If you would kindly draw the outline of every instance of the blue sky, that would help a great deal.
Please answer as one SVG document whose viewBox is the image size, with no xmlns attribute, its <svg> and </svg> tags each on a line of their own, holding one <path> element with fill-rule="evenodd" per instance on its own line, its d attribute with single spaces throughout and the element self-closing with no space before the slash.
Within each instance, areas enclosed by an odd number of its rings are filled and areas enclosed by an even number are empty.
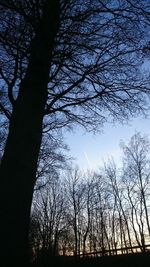
<svg viewBox="0 0 150 267">
<path fill-rule="evenodd" d="M 87 133 L 82 129 L 77 128 L 77 130 L 73 132 L 69 132 L 65 134 L 65 141 L 68 145 L 70 149 L 70 155 L 75 158 L 75 162 L 80 168 L 84 170 L 89 169 L 96 169 L 102 165 L 104 160 L 106 160 L 112 156 L 119 167 L 121 164 L 121 156 L 122 152 L 119 145 L 122 140 L 126 143 L 130 140 L 131 136 L 135 134 L 135 132 L 141 132 L 141 134 L 146 134 L 150 139 L 150 111 L 148 118 L 141 117 L 130 120 L 127 124 L 122 125 L 118 123 L 114 125 L 109 124 L 105 124 L 102 130 L 102 133 L 95 134 L 95 135 L 91 133 Z M 142 69 L 145 73 L 149 74 L 150 70 L 150 58 L 144 60 L 146 61 L 142 64 Z"/>
<path fill-rule="evenodd" d="M 113 157 L 119 167 L 121 162 L 120 160 L 121 154 L 121 150 L 119 146 L 120 141 L 122 140 L 127 143 L 131 136 L 137 131 L 147 135 L 150 137 L 150 115 L 149 118 L 138 118 L 131 120 L 128 124 L 122 125 L 116 123 L 115 127 L 109 124 L 104 126 L 102 133 L 94 135 L 91 133 L 86 133 L 82 129 L 78 129 L 72 133 L 68 132 L 65 136 L 65 140 L 70 148 L 70 155 L 75 158 L 75 162 L 80 168 L 84 170 L 89 169 L 96 169 L 102 165 L 103 161 L 109 159 L 107 158 L 113 156 Z"/>
</svg>

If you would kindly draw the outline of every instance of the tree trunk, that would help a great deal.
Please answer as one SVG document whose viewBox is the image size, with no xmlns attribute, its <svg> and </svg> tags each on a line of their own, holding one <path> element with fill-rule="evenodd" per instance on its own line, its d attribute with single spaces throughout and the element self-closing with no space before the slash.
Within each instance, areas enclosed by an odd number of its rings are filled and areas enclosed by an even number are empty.
<svg viewBox="0 0 150 267">
<path fill-rule="evenodd" d="M 3 263 L 2 267 L 15 266 L 26 266 L 28 259 L 28 235 L 30 219 L 30 211 L 36 175 L 38 157 L 42 136 L 42 124 L 47 95 L 47 86 L 52 52 L 54 45 L 54 41 L 59 25 L 59 1 L 55 0 L 56 1 L 47 1 L 43 14 L 43 18 L 37 28 L 36 34 L 31 44 L 31 54 L 25 78 L 21 83 L 19 92 L 13 111 L 10 123 L 8 136 L 5 149 L 0 168 L 0 202 L 1 206 L 0 213 L 0 236 L 1 244 L 0 261 L 5 263 Z"/>
</svg>

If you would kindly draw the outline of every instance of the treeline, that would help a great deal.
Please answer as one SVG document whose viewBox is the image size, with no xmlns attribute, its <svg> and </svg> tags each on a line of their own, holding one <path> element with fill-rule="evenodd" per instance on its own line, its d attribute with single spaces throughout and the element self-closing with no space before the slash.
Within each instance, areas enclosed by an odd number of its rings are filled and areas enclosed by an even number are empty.
<svg viewBox="0 0 150 267">
<path fill-rule="evenodd" d="M 83 173 L 77 168 L 70 168 L 61 175 L 56 177 L 49 173 L 49 178 L 46 184 L 35 191 L 32 208 L 30 234 L 30 242 L 33 256 L 36 257 L 43 253 L 50 255 L 77 255 L 101 251 L 101 255 L 109 254 L 117 254 L 117 248 L 121 249 L 121 253 L 135 252 L 134 246 L 138 246 L 138 251 L 145 252 L 147 244 L 150 243 L 150 161 L 149 153 L 150 149 L 150 143 L 147 137 L 137 132 L 126 145 L 122 142 L 121 146 L 123 151 L 122 160 L 122 166 L 118 168 L 112 159 L 107 162 L 97 171 L 87 171 L 87 173 Z"/>
</svg>

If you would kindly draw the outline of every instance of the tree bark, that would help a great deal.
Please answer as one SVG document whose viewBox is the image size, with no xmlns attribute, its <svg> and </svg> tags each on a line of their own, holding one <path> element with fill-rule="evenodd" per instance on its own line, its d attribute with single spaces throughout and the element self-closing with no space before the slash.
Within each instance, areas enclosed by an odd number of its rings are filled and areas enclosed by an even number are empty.
<svg viewBox="0 0 150 267">
<path fill-rule="evenodd" d="M 0 171 L 0 201 L 1 205 L 0 214 L 0 233 L 1 245 L 0 260 L 3 262 L 2 267 L 15 266 L 26 266 L 28 259 L 28 235 L 30 219 L 30 212 L 37 168 L 37 163 L 42 136 L 42 124 L 47 96 L 47 87 L 50 65 L 54 44 L 54 40 L 59 27 L 59 0 L 52 1 L 48 0 L 46 3 L 43 13 L 43 18 L 37 28 L 36 34 L 31 44 L 31 49 L 29 62 L 25 77 L 20 86 L 19 92 L 12 114 L 9 127 L 9 132 L 3 157 L 1 162 Z"/>
</svg>

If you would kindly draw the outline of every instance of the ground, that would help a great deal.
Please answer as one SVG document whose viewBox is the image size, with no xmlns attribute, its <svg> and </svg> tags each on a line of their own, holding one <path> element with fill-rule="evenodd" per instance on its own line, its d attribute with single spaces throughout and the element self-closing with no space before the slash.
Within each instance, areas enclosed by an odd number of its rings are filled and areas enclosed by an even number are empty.
<svg viewBox="0 0 150 267">
<path fill-rule="evenodd" d="M 44 259 L 35 264 L 34 262 L 33 267 L 54 267 L 58 266 L 63 267 L 142 267 L 149 266 L 150 264 L 150 253 L 146 253 L 142 254 L 143 253 L 139 254 L 131 254 L 127 255 L 111 256 L 106 256 L 102 258 L 86 258 L 82 259 L 71 257 L 58 257 L 46 259 L 44 261 Z"/>
</svg>

